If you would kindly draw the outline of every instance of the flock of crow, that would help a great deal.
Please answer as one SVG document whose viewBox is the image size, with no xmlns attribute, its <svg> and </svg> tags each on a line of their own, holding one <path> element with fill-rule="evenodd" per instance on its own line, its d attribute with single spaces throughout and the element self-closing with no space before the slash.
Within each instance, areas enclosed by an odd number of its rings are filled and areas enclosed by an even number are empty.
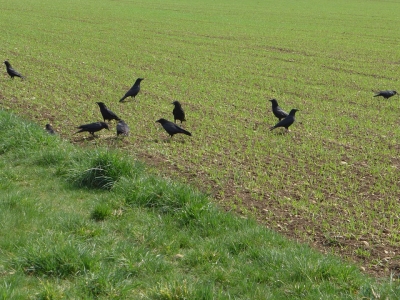
<svg viewBox="0 0 400 300">
<path fill-rule="evenodd" d="M 103 122 L 97 122 L 81 125 L 77 127 L 78 131 L 75 133 L 87 132 L 94 136 L 94 133 L 104 129 L 109 130 L 109 125 L 105 122 L 115 120 L 118 122 L 116 127 L 117 137 L 120 135 L 128 135 L 130 129 L 126 122 L 120 118 L 113 112 L 102 102 L 96 102 L 98 105 L 103 118 Z M 181 133 L 189 136 L 193 135 L 191 133 L 177 125 L 176 122 L 178 120 L 182 122 L 187 120 L 185 118 L 185 113 L 179 101 L 171 102 L 174 106 L 173 112 L 174 122 L 169 121 L 163 118 L 156 121 L 161 124 L 164 129 L 171 137 L 176 134 Z M 126 98 L 130 97 L 135 98 L 140 91 L 140 83 L 145 78 L 138 78 L 133 85 L 118 102 L 125 102 Z M 24 76 L 12 67 L 10 63 L 6 59 L 5 63 L 7 72 L 12 80 L 15 77 L 24 78 Z M 46 131 L 50 134 L 55 134 L 55 131 L 50 124 L 46 124 L 45 127 Z"/>
<path fill-rule="evenodd" d="M 129 131 L 129 126 L 102 102 L 96 102 L 99 106 L 104 122 L 97 122 L 81 125 L 77 128 L 80 130 L 75 133 L 88 132 L 94 136 L 94 133 L 104 129 L 110 130 L 106 121 L 116 120 L 118 122 L 116 127 L 117 137 L 120 135 L 128 135 Z M 184 111 L 179 101 L 171 102 L 174 106 L 173 112 L 174 122 L 169 121 L 163 118 L 156 121 L 161 124 L 164 129 L 171 137 L 176 134 L 181 133 L 189 136 L 193 135 L 176 124 L 177 120 L 181 121 L 181 126 L 183 121 L 186 121 Z M 288 132 L 290 127 L 295 121 L 295 115 L 298 109 L 294 108 L 288 113 L 283 110 L 278 104 L 277 99 L 271 99 L 273 114 L 279 119 L 278 123 L 270 128 L 270 130 L 280 127 L 284 127 Z M 140 83 L 145 78 L 138 78 L 133 85 L 118 102 L 125 102 L 126 98 L 130 97 L 135 98 L 140 91 Z M 5 62 L 7 72 L 11 78 L 17 77 L 24 78 L 20 73 L 13 68 L 7 60 Z M 386 100 L 398 93 L 394 90 L 387 90 L 383 91 L 380 91 L 374 95 L 374 97 L 383 96 Z M 46 124 L 46 129 L 48 133 L 55 134 L 54 130 L 50 124 Z"/>
<path fill-rule="evenodd" d="M 275 99 L 271 99 L 272 107 L 273 114 L 279 119 L 279 121 L 276 125 L 271 127 L 270 130 L 272 130 L 278 127 L 284 127 L 288 132 L 288 127 L 294 123 L 295 119 L 295 113 L 299 110 L 297 109 L 292 109 L 289 113 L 289 114 L 282 109 L 278 104 L 277 100 Z M 385 91 L 380 91 L 373 96 L 374 97 L 382 96 L 386 99 L 388 99 L 398 93 L 394 90 L 383 90 Z"/>
</svg>

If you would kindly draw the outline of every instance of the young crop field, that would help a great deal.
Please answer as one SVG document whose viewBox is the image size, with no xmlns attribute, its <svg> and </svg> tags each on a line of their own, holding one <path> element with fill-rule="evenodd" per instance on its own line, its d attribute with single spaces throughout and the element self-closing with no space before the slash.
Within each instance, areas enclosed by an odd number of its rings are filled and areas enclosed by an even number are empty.
<svg viewBox="0 0 400 300">
<path fill-rule="evenodd" d="M 122 149 L 128 155 L 143 160 L 164 176 L 195 185 L 213 196 L 222 207 L 249 216 L 254 216 L 266 226 L 296 240 L 303 241 L 325 253 L 335 253 L 358 263 L 364 271 L 379 276 L 400 276 L 400 187 L 400 96 L 388 98 L 374 97 L 375 91 L 400 89 L 400 1 L 319 0 L 253 1 L 224 0 L 210 1 L 181 0 L 119 1 L 96 0 L 78 1 L 21 0 L 9 1 L 0 0 L 1 47 L 0 56 L 27 78 L 11 80 L 4 68 L 0 77 L 0 107 L 44 125 L 50 122 L 62 138 L 83 146 L 103 146 Z M 96 102 L 103 102 L 130 126 L 129 137 L 116 139 L 115 120 L 95 138 L 86 133 L 75 134 L 79 125 L 103 120 Z M 163 118 L 173 121 L 171 102 L 179 100 L 186 113 L 186 121 L 181 125 L 193 135 L 176 135 L 171 139 L 156 120 Z M 296 121 L 287 134 L 284 128 L 268 130 L 279 121 L 270 110 L 273 97 L 286 112 L 297 107 Z M 121 98 L 139 76 L 143 79 L 140 93 L 133 99 L 120 104 Z"/>
</svg>

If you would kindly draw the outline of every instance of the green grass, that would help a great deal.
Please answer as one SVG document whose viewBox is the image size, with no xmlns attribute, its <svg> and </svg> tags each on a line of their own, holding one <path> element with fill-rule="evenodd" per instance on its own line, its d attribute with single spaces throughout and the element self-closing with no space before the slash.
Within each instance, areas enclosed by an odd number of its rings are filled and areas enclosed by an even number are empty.
<svg viewBox="0 0 400 300">
<path fill-rule="evenodd" d="M 157 177 L 133 159 L 118 151 L 99 147 L 80 149 L 56 136 L 49 135 L 41 128 L 4 111 L 0 111 L 1 180 L 0 189 L 0 277 L 0 295 L 2 299 L 286 299 L 326 299 L 397 298 L 400 294 L 398 281 L 372 279 L 361 273 L 357 267 L 343 262 L 331 255 L 323 255 L 305 245 L 290 241 L 258 224 L 255 220 L 225 212 L 215 206 L 206 195 L 190 187 L 174 181 Z M 120 170 L 120 176 L 107 185 L 99 185 L 89 171 L 93 164 L 100 168 L 110 170 Z M 71 180 L 71 176 L 79 177 L 78 184 Z"/>
<path fill-rule="evenodd" d="M 297 1 L 140 1 L 34 1 L 19 0 L 10 2 L 1 1 L 0 17 L 2 28 L 0 55 L 28 78 L 24 81 L 10 80 L 5 73 L 1 80 L 0 100 L 3 109 L 15 112 L 42 125 L 51 122 L 63 138 L 85 146 L 98 145 L 123 149 L 127 155 L 137 156 L 158 169 L 160 174 L 194 184 L 214 196 L 225 208 L 256 216 L 260 222 L 293 238 L 308 242 L 325 252 L 334 252 L 358 262 L 369 272 L 382 276 L 398 275 L 400 237 L 399 232 L 399 148 L 400 132 L 398 96 L 387 101 L 371 97 L 376 89 L 399 89 L 400 63 L 398 50 L 400 19 L 395 12 L 400 11 L 400 3 L 375 1 Z M 114 124 L 110 132 L 101 131 L 99 139 L 87 139 L 85 134 L 74 135 L 76 125 L 101 120 L 96 101 L 103 101 L 131 126 L 131 136 L 119 142 L 114 139 Z M 172 119 L 172 100 L 180 100 L 189 120 L 184 125 L 194 136 L 176 136 L 166 143 L 167 134 L 153 122 L 161 117 Z M 270 110 L 269 98 L 276 98 L 284 109 L 298 108 L 297 119 L 290 134 L 267 130 L 277 122 Z M 87 160 L 88 174 L 71 175 L 76 185 L 112 186 L 117 178 L 112 170 L 99 174 L 96 162 Z M 138 77 L 143 77 L 142 90 L 135 102 L 120 104 L 118 100 Z M 148 206 L 158 203 L 153 189 L 147 200 Z M 133 199 L 145 191 L 132 189 L 131 194 Z"/>
</svg>

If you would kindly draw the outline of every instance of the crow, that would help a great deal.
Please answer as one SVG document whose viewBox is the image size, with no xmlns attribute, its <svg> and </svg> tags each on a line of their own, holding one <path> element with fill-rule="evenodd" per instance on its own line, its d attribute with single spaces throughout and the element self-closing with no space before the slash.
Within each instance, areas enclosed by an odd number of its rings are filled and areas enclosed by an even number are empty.
<svg viewBox="0 0 400 300">
<path fill-rule="evenodd" d="M 22 79 L 26 78 L 19 73 L 19 72 L 12 68 L 11 64 L 6 60 L 5 62 L 4 60 L 5 66 L 6 64 L 7 73 L 9 74 L 12 79 L 14 79 L 15 75 L 17 77 L 20 77 Z"/>
<path fill-rule="evenodd" d="M 88 132 L 94 136 L 94 132 L 101 131 L 99 130 L 105 129 L 109 130 L 107 123 L 103 122 L 93 122 L 95 123 L 86 124 L 82 125 L 76 128 L 81 129 L 75 133 L 86 132 L 84 131 Z"/>
<path fill-rule="evenodd" d="M 140 89 L 140 84 L 143 79 L 144 81 L 144 78 L 137 78 L 137 79 L 134 84 L 119 101 L 119 102 L 123 102 L 127 97 L 131 97 L 135 98 L 135 96 L 139 93 Z"/>
<path fill-rule="evenodd" d="M 119 121 L 120 119 L 115 113 L 108 109 L 106 105 L 102 102 L 95 102 L 99 105 L 100 111 L 103 117 L 105 123 L 106 120 L 110 121 L 114 119 L 115 120 Z"/>
<path fill-rule="evenodd" d="M 119 121 L 116 128 L 117 132 L 117 136 L 120 136 L 118 135 L 122 134 L 127 136 L 129 134 L 129 130 L 130 130 L 128 125 L 122 120 L 119 120 Z"/>
<path fill-rule="evenodd" d="M 288 116 L 288 113 L 281 109 L 278 105 L 278 103 L 276 99 L 272 99 L 268 101 L 271 101 L 272 103 L 272 109 L 273 113 L 279 120 L 280 121 Z"/>
<path fill-rule="evenodd" d="M 272 130 L 279 127 L 284 127 L 288 130 L 289 130 L 288 127 L 292 125 L 294 123 L 295 119 L 295 113 L 299 110 L 297 109 L 292 109 L 287 117 L 280 121 L 274 126 L 273 126 L 269 129 Z"/>
<path fill-rule="evenodd" d="M 183 120 L 184 121 L 186 121 L 185 116 L 184 110 L 183 110 L 179 101 L 175 101 L 171 103 L 175 106 L 172 113 L 173 113 L 174 117 L 174 121 L 176 124 L 176 120 L 180 120 L 182 125 Z"/>
<path fill-rule="evenodd" d="M 174 123 L 162 118 L 156 121 L 156 122 L 160 123 L 168 134 L 169 134 L 171 138 L 172 138 L 174 134 L 181 133 L 185 134 L 189 136 L 191 136 L 193 135 L 189 132 L 183 129 Z"/>
<path fill-rule="evenodd" d="M 382 96 L 383 97 L 386 99 L 388 99 L 393 96 L 397 94 L 398 93 L 394 90 L 387 90 L 383 91 L 380 91 L 373 96 L 374 97 Z"/>
<path fill-rule="evenodd" d="M 51 125 L 52 124 L 46 124 L 45 127 L 46 131 L 50 134 L 55 134 L 55 132 Z"/>
</svg>

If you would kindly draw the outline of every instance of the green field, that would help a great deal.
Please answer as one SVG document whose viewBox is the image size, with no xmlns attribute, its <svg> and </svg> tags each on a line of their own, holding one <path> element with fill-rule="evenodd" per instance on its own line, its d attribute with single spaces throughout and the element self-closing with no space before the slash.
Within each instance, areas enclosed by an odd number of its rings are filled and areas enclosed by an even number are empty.
<svg viewBox="0 0 400 300">
<path fill-rule="evenodd" d="M 380 276 L 399 276 L 400 159 L 399 98 L 384 99 L 373 98 L 373 90 L 400 89 L 400 31 L 400 2 L 364 1 L 170 1 L 34 1 L 0 1 L 0 24 L 2 29 L 0 55 L 26 76 L 26 80 L 10 80 L 4 70 L 0 80 L 0 107 L 33 120 L 42 126 L 50 121 L 62 137 L 75 143 L 88 146 L 97 145 L 123 149 L 126 153 L 151 165 L 162 175 L 195 185 L 211 195 L 225 208 L 256 217 L 261 223 L 296 240 L 304 241 L 324 252 L 336 253 L 359 263 L 365 271 Z M 102 119 L 95 101 L 103 101 L 131 126 L 131 136 L 121 141 L 115 141 L 114 123 L 110 132 L 100 132 L 100 138 L 90 139 L 84 134 L 74 136 L 75 126 Z M 155 121 L 162 117 L 172 120 L 172 100 L 180 100 L 188 116 L 184 126 L 193 136 L 175 136 L 171 141 Z M 284 109 L 298 108 L 297 121 L 286 135 L 282 130 L 268 131 L 278 121 L 271 113 L 270 98 L 276 98 Z M 136 101 L 121 104 L 117 102 L 138 76 L 145 78 Z"/>
</svg>

